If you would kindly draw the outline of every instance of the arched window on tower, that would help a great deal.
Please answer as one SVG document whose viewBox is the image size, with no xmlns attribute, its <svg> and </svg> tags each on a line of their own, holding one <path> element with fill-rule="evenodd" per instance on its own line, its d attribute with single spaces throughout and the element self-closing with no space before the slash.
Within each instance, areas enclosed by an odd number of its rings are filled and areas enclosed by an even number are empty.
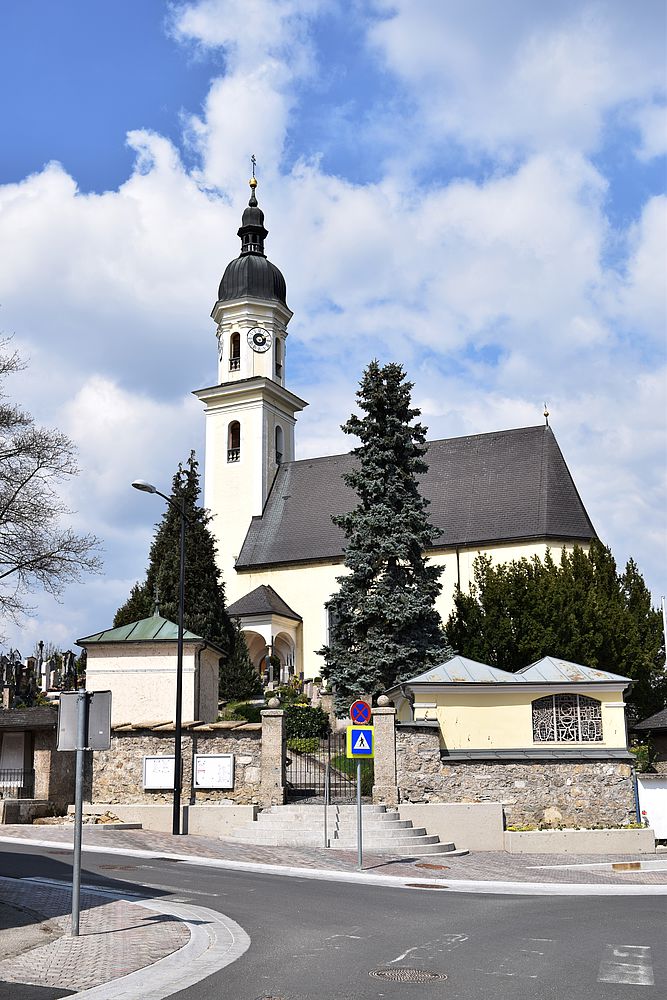
<svg viewBox="0 0 667 1000">
<path fill-rule="evenodd" d="M 228 433 L 228 462 L 238 462 L 240 458 L 240 424 L 238 421 L 234 421 L 229 424 Z"/>
<path fill-rule="evenodd" d="M 236 371 L 240 370 L 240 360 L 241 354 L 240 335 L 237 331 L 231 335 L 230 342 L 230 356 L 229 367 L 230 371 Z"/>
<path fill-rule="evenodd" d="M 275 429 L 275 456 L 276 464 L 280 465 L 282 461 L 284 452 L 284 434 L 281 426 L 277 425 Z"/>
<path fill-rule="evenodd" d="M 282 341 L 277 337 L 275 344 L 275 373 L 278 378 L 282 378 L 283 364 L 283 350 Z"/>
</svg>

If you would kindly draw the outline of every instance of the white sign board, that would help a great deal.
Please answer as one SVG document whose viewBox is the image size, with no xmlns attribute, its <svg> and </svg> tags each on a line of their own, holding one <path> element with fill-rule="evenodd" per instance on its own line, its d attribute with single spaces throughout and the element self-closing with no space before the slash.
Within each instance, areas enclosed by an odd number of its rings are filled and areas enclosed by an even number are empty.
<svg viewBox="0 0 667 1000">
<path fill-rule="evenodd" d="M 234 754 L 211 754 L 209 755 L 194 755 L 194 787 L 205 789 L 232 789 L 234 785 Z"/>
<path fill-rule="evenodd" d="M 156 755 L 143 757 L 143 786 L 145 790 L 173 790 L 174 786 L 174 755 Z"/>
</svg>

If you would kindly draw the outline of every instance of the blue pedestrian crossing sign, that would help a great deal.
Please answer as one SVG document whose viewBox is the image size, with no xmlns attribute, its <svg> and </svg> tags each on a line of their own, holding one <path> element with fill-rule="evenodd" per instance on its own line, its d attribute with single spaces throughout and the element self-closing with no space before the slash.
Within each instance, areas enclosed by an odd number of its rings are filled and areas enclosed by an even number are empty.
<svg viewBox="0 0 667 1000">
<path fill-rule="evenodd" d="M 374 758 L 374 727 L 371 725 L 353 725 L 347 727 L 346 758 L 363 758 L 370 759 Z"/>
</svg>

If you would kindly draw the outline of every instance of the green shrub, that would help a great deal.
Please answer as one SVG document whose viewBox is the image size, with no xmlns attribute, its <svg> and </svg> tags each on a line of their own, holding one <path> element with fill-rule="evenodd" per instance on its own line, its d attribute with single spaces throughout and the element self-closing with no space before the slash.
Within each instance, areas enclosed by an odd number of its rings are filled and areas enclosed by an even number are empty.
<svg viewBox="0 0 667 1000">
<path fill-rule="evenodd" d="M 317 737 L 293 737 L 287 739 L 287 747 L 291 750 L 303 753 L 314 753 L 318 751 L 320 747 L 320 739 Z"/>
<path fill-rule="evenodd" d="M 374 764 L 373 759 L 361 762 L 361 788 L 362 796 L 372 796 L 372 792 L 374 783 Z M 352 778 L 356 781 L 357 767 L 357 760 L 348 758 L 342 754 L 335 757 L 331 760 L 332 767 Z"/>
<path fill-rule="evenodd" d="M 654 771 L 654 764 L 656 757 L 656 753 L 649 734 L 645 742 L 630 747 L 630 751 L 635 757 L 635 768 L 638 773 L 650 772 Z"/>
<path fill-rule="evenodd" d="M 257 723 L 261 722 L 261 717 L 260 713 L 265 706 L 245 703 L 238 705 L 235 709 L 235 714 L 242 717 L 249 722 Z"/>
<path fill-rule="evenodd" d="M 287 704 L 284 710 L 286 736 L 288 740 L 295 738 L 320 738 L 326 736 L 329 731 L 329 720 L 327 715 L 319 706 L 315 708 L 302 704 Z"/>
</svg>

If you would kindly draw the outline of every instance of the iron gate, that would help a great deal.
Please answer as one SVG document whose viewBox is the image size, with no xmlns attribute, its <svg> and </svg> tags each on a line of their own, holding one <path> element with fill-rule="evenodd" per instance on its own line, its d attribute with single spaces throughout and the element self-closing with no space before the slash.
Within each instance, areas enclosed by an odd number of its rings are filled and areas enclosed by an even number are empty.
<svg viewBox="0 0 667 1000">
<path fill-rule="evenodd" d="M 334 803 L 353 803 L 356 799 L 356 761 L 346 759 L 346 732 L 331 733 L 327 736 L 316 741 L 308 740 L 307 750 L 287 748 L 286 774 L 287 801 L 324 801 L 327 769 L 329 774 L 329 802 Z M 373 774 L 373 761 L 362 762 L 362 794 L 365 798 L 372 794 Z"/>
</svg>

